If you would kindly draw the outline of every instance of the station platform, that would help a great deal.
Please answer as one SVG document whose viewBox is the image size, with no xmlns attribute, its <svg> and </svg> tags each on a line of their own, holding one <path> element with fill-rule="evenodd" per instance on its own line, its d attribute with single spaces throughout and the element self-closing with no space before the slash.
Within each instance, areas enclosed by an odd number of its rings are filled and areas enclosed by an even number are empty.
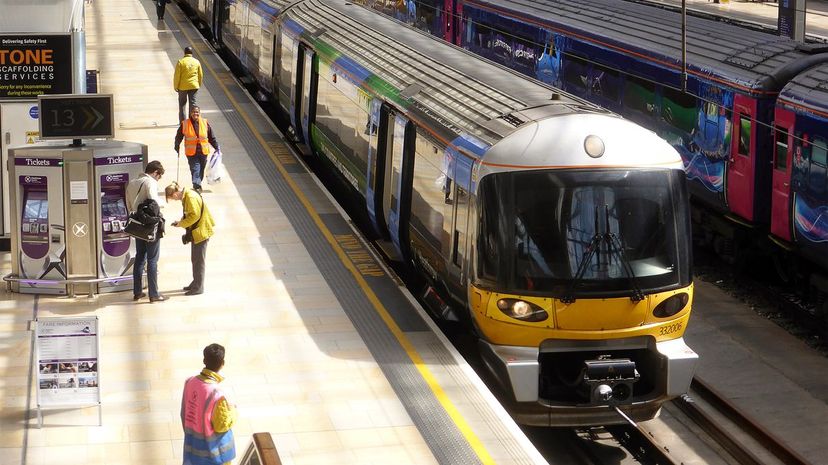
<svg viewBox="0 0 828 465">
<path fill-rule="evenodd" d="M 202 348 L 216 341 L 227 348 L 223 388 L 240 413 L 233 430 L 239 455 L 255 432 L 270 432 L 283 464 L 529 464 L 546 462 L 455 350 L 364 244 L 322 188 L 283 143 L 278 132 L 174 4 L 168 5 L 165 22 L 156 22 L 155 6 L 150 0 L 113 0 L 86 2 L 87 68 L 100 70 L 100 92 L 114 94 L 115 139 L 147 143 L 150 160 L 161 160 L 166 170 L 159 187 L 177 179 L 190 186 L 186 160 L 179 160 L 173 148 L 177 123 L 177 97 L 171 84 L 175 65 L 185 45 L 193 45 L 206 75 L 197 100 L 220 142 L 228 174 L 220 183 L 207 186 L 203 195 L 218 225 L 208 247 L 205 294 L 186 297 L 182 288 L 190 281 L 190 249 L 180 241 L 181 230 L 168 226 L 182 214 L 178 201 L 162 207 L 168 224 L 159 260 L 159 286 L 167 302 L 133 301 L 131 292 L 69 297 L 0 293 L 0 461 L 3 465 L 114 464 L 170 465 L 182 463 L 183 432 L 179 415 L 184 381 L 202 370 Z M 33 319 L 92 315 L 99 317 L 101 424 L 97 407 L 43 410 L 43 428 L 37 428 Z M 11 273 L 10 253 L 1 253 L 0 273 Z"/>
</svg>

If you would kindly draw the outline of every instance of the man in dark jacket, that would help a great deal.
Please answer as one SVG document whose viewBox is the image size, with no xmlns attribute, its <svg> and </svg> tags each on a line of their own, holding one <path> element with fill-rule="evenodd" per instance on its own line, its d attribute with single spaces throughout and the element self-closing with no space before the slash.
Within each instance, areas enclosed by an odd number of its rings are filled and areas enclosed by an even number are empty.
<svg viewBox="0 0 828 465">
<path fill-rule="evenodd" d="M 158 20 L 160 21 L 164 20 L 165 9 L 167 4 L 172 2 L 170 1 L 172 0 L 155 0 Z"/>
<path fill-rule="evenodd" d="M 143 290 L 143 284 L 142 280 L 145 262 L 147 270 L 147 277 L 150 302 L 162 301 L 167 300 L 165 296 L 159 293 L 157 281 L 157 265 L 160 253 L 160 238 L 163 226 L 163 219 L 158 210 L 158 216 L 161 222 L 159 226 L 159 233 L 154 241 L 147 241 L 136 238 L 136 256 L 133 268 L 133 300 L 137 301 L 146 296 Z M 127 184 L 126 195 L 127 207 L 130 212 L 135 212 L 140 205 L 147 199 L 155 201 L 157 206 L 160 200 L 157 183 L 163 175 L 165 170 L 159 161 L 152 161 L 147 164 L 144 172 Z"/>
</svg>

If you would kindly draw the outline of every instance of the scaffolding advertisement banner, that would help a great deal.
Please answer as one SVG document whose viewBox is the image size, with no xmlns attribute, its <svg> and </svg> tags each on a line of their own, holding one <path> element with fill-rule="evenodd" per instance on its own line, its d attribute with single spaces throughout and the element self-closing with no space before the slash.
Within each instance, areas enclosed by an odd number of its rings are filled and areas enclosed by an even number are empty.
<svg viewBox="0 0 828 465">
<path fill-rule="evenodd" d="M 0 100 L 15 99 L 36 99 L 39 94 L 71 94 L 73 79 L 73 59 L 71 34 L 17 34 L 11 35 L 1 34 L 0 39 Z"/>
<path fill-rule="evenodd" d="M 98 317 L 56 317 L 36 319 L 36 343 L 38 407 L 98 405 L 100 401 L 98 358 L 99 350 Z"/>
</svg>

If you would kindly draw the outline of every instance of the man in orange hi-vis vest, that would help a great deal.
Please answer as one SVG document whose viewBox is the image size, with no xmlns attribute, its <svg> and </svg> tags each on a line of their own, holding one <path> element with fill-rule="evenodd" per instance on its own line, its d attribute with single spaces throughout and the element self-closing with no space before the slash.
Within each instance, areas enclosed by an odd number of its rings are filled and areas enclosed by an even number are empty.
<svg viewBox="0 0 828 465">
<path fill-rule="evenodd" d="M 225 350 L 223 346 L 213 343 L 204 348 L 203 353 L 205 366 L 199 375 L 191 377 L 186 381 L 182 397 L 181 418 L 184 430 L 183 465 L 215 465 L 230 464 L 236 454 L 232 428 L 237 415 L 235 407 L 227 401 L 225 395 L 217 385 L 224 379 L 218 372 L 224 365 Z"/>
<path fill-rule="evenodd" d="M 206 167 L 210 144 L 218 152 L 219 146 L 212 130 L 207 120 L 200 117 L 200 109 L 197 105 L 190 108 L 190 115 L 188 119 L 181 121 L 175 137 L 175 152 L 180 155 L 180 146 L 183 139 L 185 146 L 185 152 L 192 176 L 193 189 L 200 194 L 202 191 L 201 183 Z"/>
</svg>

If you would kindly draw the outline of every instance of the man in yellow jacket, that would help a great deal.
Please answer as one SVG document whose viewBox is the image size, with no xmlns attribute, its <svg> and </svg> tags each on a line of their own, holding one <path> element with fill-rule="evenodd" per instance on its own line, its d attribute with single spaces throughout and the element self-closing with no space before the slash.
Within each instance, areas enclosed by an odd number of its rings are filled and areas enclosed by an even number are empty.
<svg viewBox="0 0 828 465">
<path fill-rule="evenodd" d="M 183 121 L 186 116 L 184 108 L 188 101 L 190 109 L 196 105 L 196 94 L 202 85 L 203 77 L 203 73 L 200 61 L 193 57 L 193 51 L 192 47 L 188 46 L 184 48 L 184 57 L 177 62 L 175 69 L 173 82 L 174 90 L 178 93 L 179 113 L 179 122 Z"/>
<path fill-rule="evenodd" d="M 213 234 L 213 230 L 215 223 L 203 198 L 200 194 L 190 189 L 184 188 L 173 182 L 164 189 L 168 203 L 170 199 L 182 201 L 183 211 L 182 219 L 172 223 L 172 226 L 185 228 L 187 232 L 183 239 L 184 243 L 191 243 L 191 258 L 193 278 L 190 284 L 184 287 L 186 296 L 203 294 L 204 290 L 204 283 L 206 264 L 206 249 L 210 238 Z"/>
</svg>

